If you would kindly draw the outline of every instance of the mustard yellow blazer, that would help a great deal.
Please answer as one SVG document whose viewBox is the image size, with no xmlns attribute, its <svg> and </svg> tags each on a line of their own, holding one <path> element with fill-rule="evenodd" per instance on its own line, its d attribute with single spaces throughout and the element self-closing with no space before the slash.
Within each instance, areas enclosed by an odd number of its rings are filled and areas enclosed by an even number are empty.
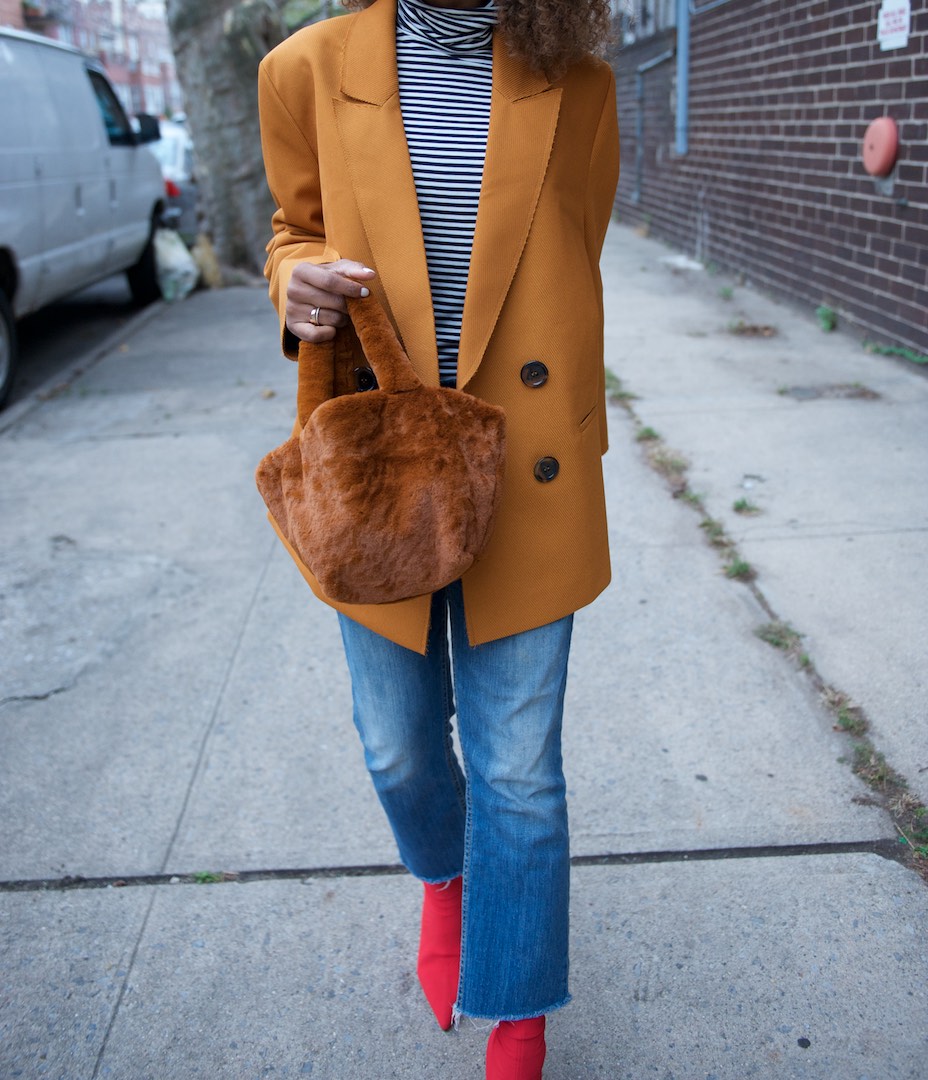
<svg viewBox="0 0 928 1080">
<path fill-rule="evenodd" d="M 474 645 L 547 624 L 591 602 L 609 584 L 610 570 L 601 463 L 607 445 L 603 353 L 602 289 L 598 263 L 617 185 L 619 157 L 614 78 L 607 64 L 589 57 L 552 82 L 511 56 L 498 32 L 494 37 L 491 121 L 459 351 L 458 387 L 506 409 L 508 450 L 502 505 L 488 549 L 462 580 L 469 640 Z M 295 357 L 295 342 L 283 327 L 288 281 L 295 264 L 351 258 L 377 270 L 372 288 L 385 306 L 420 377 L 428 385 L 438 385 L 437 348 L 424 245 L 399 100 L 395 47 L 396 0 L 378 0 L 371 7 L 301 30 L 270 53 L 260 66 L 259 93 L 263 148 L 269 186 L 277 206 L 266 271 L 281 320 L 285 354 Z M 290 551 L 316 595 L 360 623 L 410 649 L 425 652 L 430 608 L 428 595 L 386 605 L 340 605 L 326 599 L 309 569 Z"/>
</svg>

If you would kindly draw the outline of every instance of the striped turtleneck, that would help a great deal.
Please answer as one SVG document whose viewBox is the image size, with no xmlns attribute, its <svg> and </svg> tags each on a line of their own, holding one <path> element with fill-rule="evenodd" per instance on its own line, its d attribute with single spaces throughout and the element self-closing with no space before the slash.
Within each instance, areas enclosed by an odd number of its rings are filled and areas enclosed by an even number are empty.
<svg viewBox="0 0 928 1080">
<path fill-rule="evenodd" d="M 445 385 L 455 383 L 459 340 L 488 137 L 492 81 L 492 35 L 497 16 L 492 4 L 472 9 L 435 8 L 423 0 L 398 0 L 396 42 L 401 107 L 418 199 L 435 318 L 440 378 Z"/>
</svg>

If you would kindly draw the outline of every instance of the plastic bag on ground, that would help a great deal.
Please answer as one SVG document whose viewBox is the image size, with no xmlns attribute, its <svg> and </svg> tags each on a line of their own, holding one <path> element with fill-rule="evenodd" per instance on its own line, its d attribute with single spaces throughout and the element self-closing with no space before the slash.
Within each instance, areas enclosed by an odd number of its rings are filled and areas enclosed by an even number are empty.
<svg viewBox="0 0 928 1080">
<path fill-rule="evenodd" d="M 154 244 L 157 279 L 164 301 L 171 302 L 183 299 L 196 287 L 199 277 L 199 268 L 178 233 L 169 229 L 159 229 L 155 231 Z"/>
</svg>

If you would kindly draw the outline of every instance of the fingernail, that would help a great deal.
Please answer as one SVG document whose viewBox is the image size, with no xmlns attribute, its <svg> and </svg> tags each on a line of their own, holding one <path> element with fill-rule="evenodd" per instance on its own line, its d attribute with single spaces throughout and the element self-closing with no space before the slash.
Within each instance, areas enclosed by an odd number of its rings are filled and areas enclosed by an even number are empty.
<svg viewBox="0 0 928 1080">
<path fill-rule="evenodd" d="M 360 294 L 362 298 L 367 298 L 370 294 L 370 290 L 364 287 L 362 287 Z"/>
<path fill-rule="evenodd" d="M 375 273 L 375 271 L 374 270 L 366 266 L 362 268 L 363 272 L 370 273 Z"/>
</svg>

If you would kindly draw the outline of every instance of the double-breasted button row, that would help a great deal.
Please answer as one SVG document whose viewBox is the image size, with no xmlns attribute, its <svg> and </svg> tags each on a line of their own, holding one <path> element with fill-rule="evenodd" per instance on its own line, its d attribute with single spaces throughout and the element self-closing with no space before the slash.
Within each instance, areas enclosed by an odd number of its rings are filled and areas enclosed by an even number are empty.
<svg viewBox="0 0 928 1080">
<path fill-rule="evenodd" d="M 526 363 L 522 368 L 520 373 L 522 382 L 528 387 L 536 389 L 545 385 L 549 378 L 549 370 L 543 362 L 537 360 Z M 558 460 L 550 456 L 545 456 L 537 461 L 534 467 L 534 476 L 539 483 L 549 483 L 557 477 L 560 467 Z"/>
</svg>

